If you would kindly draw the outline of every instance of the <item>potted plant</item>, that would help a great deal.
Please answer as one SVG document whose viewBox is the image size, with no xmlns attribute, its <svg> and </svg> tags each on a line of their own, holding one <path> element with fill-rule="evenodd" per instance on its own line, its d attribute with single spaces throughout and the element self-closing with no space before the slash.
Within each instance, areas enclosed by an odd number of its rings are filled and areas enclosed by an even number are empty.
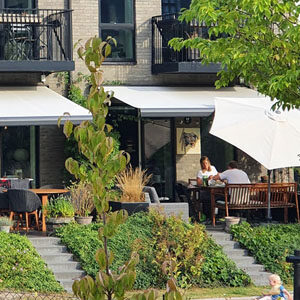
<svg viewBox="0 0 300 300">
<path fill-rule="evenodd" d="M 15 221 L 11 220 L 7 217 L 0 217 L 0 231 L 9 233 L 11 225 L 12 227 L 14 223 L 14 222 Z"/>
<path fill-rule="evenodd" d="M 93 216 L 89 216 L 95 207 L 93 199 L 92 187 L 91 184 L 86 181 L 80 181 L 78 182 L 72 183 L 72 184 L 69 188 L 71 196 L 71 202 L 74 208 L 75 212 L 75 220 L 80 224 L 90 224 L 92 221 Z"/>
<path fill-rule="evenodd" d="M 58 197 L 53 200 L 50 200 L 43 208 L 44 213 L 47 219 L 47 223 L 49 227 L 50 230 L 58 227 L 62 225 L 70 222 L 74 220 L 74 209 L 69 196 L 61 195 L 58 196 Z"/>
<path fill-rule="evenodd" d="M 120 190 L 120 194 L 119 201 L 108 201 L 112 211 L 123 209 L 127 211 L 129 215 L 130 215 L 136 212 L 148 210 L 149 206 L 149 202 L 145 202 L 145 196 L 143 190 L 144 186 L 150 181 L 151 175 L 146 175 L 146 170 L 142 170 L 138 167 L 133 169 L 131 165 L 128 168 L 116 176 L 117 186 Z"/>
</svg>

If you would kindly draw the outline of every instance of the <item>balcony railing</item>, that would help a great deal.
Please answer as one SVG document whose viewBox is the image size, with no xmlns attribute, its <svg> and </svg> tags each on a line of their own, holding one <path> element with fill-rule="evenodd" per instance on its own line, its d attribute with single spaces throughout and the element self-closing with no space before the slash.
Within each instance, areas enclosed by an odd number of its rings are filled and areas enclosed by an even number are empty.
<svg viewBox="0 0 300 300">
<path fill-rule="evenodd" d="M 174 51 L 168 44 L 169 40 L 175 37 L 186 39 L 190 37 L 196 37 L 209 38 L 208 31 L 209 28 L 204 24 L 200 24 L 198 21 L 194 20 L 190 22 L 180 22 L 178 19 L 178 14 L 168 14 L 164 15 L 152 17 L 152 73 L 176 73 L 180 72 L 189 73 L 215 73 L 219 71 L 219 65 L 212 64 L 211 66 L 205 66 L 201 64 L 199 49 L 184 49 L 180 51 Z"/>
<path fill-rule="evenodd" d="M 72 61 L 72 51 L 71 18 L 72 11 L 68 10 L 44 9 L 0 9 L 0 61 L 3 66 L 3 61 L 22 61 L 27 63 L 36 61 L 43 62 L 68 62 Z"/>
</svg>

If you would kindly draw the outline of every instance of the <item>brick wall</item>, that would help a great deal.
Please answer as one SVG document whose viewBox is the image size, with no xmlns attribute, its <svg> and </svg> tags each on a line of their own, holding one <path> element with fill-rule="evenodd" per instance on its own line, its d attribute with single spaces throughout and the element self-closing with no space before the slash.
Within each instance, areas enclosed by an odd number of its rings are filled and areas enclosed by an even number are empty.
<svg viewBox="0 0 300 300">
<path fill-rule="evenodd" d="M 63 134 L 61 129 L 56 126 L 40 126 L 40 144 L 39 142 L 40 154 L 39 152 L 40 158 L 39 164 L 40 172 L 40 185 L 51 184 L 61 184 L 63 181 L 63 176 L 65 157 L 64 152 L 64 148 L 65 138 Z"/>
</svg>

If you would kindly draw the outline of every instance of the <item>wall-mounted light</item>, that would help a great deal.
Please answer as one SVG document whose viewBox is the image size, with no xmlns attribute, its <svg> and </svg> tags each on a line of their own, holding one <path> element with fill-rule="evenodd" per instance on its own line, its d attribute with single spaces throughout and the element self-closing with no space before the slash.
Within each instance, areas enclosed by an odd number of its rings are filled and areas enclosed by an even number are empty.
<svg viewBox="0 0 300 300">
<path fill-rule="evenodd" d="M 185 125 L 186 124 L 190 124 L 192 120 L 192 118 L 190 117 L 185 117 L 184 120 Z"/>
</svg>

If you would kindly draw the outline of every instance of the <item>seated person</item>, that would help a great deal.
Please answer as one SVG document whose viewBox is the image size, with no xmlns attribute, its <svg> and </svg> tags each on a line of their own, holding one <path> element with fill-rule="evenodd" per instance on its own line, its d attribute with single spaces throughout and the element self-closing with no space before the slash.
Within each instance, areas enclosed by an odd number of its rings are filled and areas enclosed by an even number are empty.
<svg viewBox="0 0 300 300">
<path fill-rule="evenodd" d="M 209 158 L 207 156 L 203 156 L 200 160 L 201 169 L 199 171 L 197 175 L 197 185 L 199 186 L 203 185 L 203 177 L 206 176 L 207 180 L 211 180 L 214 175 L 218 174 L 218 173 L 215 167 L 211 165 Z M 206 190 L 201 190 L 200 193 L 200 200 L 203 204 L 203 212 L 206 216 L 210 216 L 211 205 L 210 192 Z"/>
<path fill-rule="evenodd" d="M 198 172 L 197 177 L 197 185 L 199 186 L 203 185 L 203 176 L 207 176 L 208 181 L 209 180 L 213 178 L 213 176 L 218 174 L 218 173 L 215 167 L 211 165 L 209 158 L 206 156 L 202 156 L 200 160 L 200 164 L 201 168 Z"/>
<path fill-rule="evenodd" d="M 247 174 L 242 170 L 238 169 L 238 165 L 236 161 L 232 161 L 228 163 L 228 169 L 225 171 L 221 173 L 218 173 L 211 178 L 215 180 L 220 180 L 225 181 L 229 184 L 246 184 L 250 183 L 250 181 Z"/>
</svg>

